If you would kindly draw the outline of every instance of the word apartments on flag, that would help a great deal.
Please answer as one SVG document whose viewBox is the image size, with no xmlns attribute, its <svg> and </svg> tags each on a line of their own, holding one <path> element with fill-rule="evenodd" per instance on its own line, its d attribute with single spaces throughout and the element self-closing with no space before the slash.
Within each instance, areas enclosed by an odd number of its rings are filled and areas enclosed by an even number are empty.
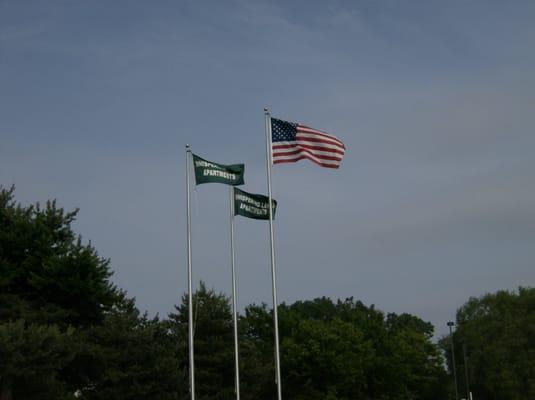
<svg viewBox="0 0 535 400">
<path fill-rule="evenodd" d="M 220 183 L 235 186 L 244 184 L 244 164 L 224 165 L 208 161 L 192 153 L 196 184 L 211 183 Z"/>
<path fill-rule="evenodd" d="M 272 138 L 272 154 L 273 164 L 286 163 L 292 163 L 304 159 L 308 159 L 321 166 L 328 168 L 339 168 L 341 162 L 345 153 L 345 146 L 343 142 L 334 136 L 318 130 L 296 123 L 271 118 Z"/>
<path fill-rule="evenodd" d="M 243 216 L 249 218 L 264 220 L 269 220 L 269 197 L 262 195 L 250 193 L 234 188 L 234 214 Z M 272 199 L 272 218 L 275 218 L 277 203 L 275 199 Z"/>
</svg>

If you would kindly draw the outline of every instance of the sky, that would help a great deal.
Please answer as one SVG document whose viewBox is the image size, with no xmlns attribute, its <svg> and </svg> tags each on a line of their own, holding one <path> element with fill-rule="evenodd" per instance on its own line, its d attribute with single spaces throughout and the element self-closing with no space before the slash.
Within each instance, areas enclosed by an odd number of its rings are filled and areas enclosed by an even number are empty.
<svg viewBox="0 0 535 400">
<path fill-rule="evenodd" d="M 0 185 L 16 185 L 16 199 L 25 205 L 55 198 L 65 209 L 81 208 L 73 228 L 96 247 L 100 255 L 110 259 L 114 282 L 135 298 L 140 309 L 166 317 L 187 289 L 186 235 L 185 143 L 202 157 L 218 163 L 246 163 L 244 191 L 267 193 L 264 106 L 277 118 L 303 123 L 343 139 L 347 149 L 340 170 L 323 169 L 308 161 L 273 166 L 273 195 L 279 204 L 274 226 L 279 301 L 288 303 L 325 296 L 335 299 L 352 297 L 387 312 L 409 312 L 435 324 L 437 337 L 447 332 L 446 322 L 455 318 L 455 312 L 468 298 L 499 290 L 535 285 L 535 3 L 531 1 L 271 1 L 249 0 L 209 1 L 162 1 L 0 0 Z M 229 193 L 226 185 L 199 185 L 192 193 L 193 279 L 230 295 Z M 235 220 L 238 303 L 241 310 L 250 303 L 272 303 L 268 223 L 240 218 Z"/>
</svg>

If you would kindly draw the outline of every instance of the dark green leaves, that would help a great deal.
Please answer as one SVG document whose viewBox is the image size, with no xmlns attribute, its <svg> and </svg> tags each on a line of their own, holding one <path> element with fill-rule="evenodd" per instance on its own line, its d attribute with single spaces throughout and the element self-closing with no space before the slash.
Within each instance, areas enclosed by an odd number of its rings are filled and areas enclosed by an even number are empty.
<svg viewBox="0 0 535 400">
<path fill-rule="evenodd" d="M 82 394 L 82 399 L 100 400 L 177 399 L 179 380 L 178 362 L 165 323 L 140 314 L 133 301 L 126 298 L 109 280 L 112 273 L 107 259 L 102 258 L 90 244 L 84 244 L 71 227 L 77 212 L 66 212 L 53 202 L 47 202 L 45 208 L 38 205 L 25 207 L 13 202 L 13 189 L 6 190 L 0 187 L 0 399 L 55 400 L 72 399 L 75 392 Z"/>
<path fill-rule="evenodd" d="M 535 288 L 521 288 L 516 291 L 500 291 L 469 300 L 457 311 L 456 326 L 453 336 L 457 374 L 460 393 L 466 393 L 466 372 L 468 373 L 470 388 L 476 399 L 492 400 L 505 399 L 532 400 L 535 396 Z M 446 352 L 451 365 L 451 337 L 445 337 L 441 344 Z M 463 344 L 466 351 L 468 371 L 464 369 Z"/>
</svg>

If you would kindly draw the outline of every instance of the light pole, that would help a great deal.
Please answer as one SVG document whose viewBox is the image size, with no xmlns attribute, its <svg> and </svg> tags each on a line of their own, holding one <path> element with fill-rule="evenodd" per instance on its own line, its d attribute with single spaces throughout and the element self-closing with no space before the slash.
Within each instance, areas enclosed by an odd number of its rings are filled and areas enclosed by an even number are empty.
<svg viewBox="0 0 535 400">
<path fill-rule="evenodd" d="M 451 344 L 452 360 L 453 372 L 454 376 L 455 392 L 455 399 L 458 400 L 459 398 L 458 394 L 457 379 L 455 361 L 454 345 L 452 328 L 455 324 L 451 321 L 447 322 L 447 324 L 449 328 Z"/>
<path fill-rule="evenodd" d="M 469 382 L 469 376 L 467 359 L 466 352 L 466 345 L 464 342 L 462 347 L 463 349 L 463 353 L 465 372 L 466 387 L 467 393 L 467 400 L 471 400 L 471 396 Z"/>
</svg>

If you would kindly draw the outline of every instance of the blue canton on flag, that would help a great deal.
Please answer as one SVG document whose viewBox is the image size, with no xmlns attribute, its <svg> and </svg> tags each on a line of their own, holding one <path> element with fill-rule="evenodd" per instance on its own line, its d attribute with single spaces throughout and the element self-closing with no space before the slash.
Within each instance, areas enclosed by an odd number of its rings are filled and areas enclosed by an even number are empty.
<svg viewBox="0 0 535 400">
<path fill-rule="evenodd" d="M 280 120 L 275 120 L 277 119 L 272 118 L 272 132 L 273 142 L 289 141 L 294 141 L 296 136 L 297 130 L 297 124 Z"/>
</svg>

